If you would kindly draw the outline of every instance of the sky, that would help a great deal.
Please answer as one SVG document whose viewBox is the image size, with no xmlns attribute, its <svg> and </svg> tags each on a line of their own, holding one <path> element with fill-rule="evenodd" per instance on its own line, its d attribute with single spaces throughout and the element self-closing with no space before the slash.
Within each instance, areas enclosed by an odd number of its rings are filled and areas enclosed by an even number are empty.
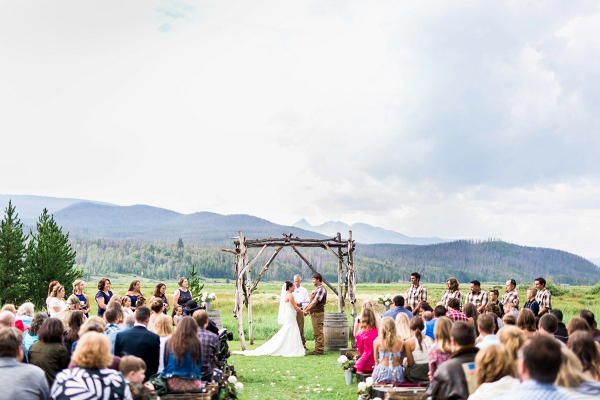
<svg viewBox="0 0 600 400">
<path fill-rule="evenodd" d="M 521 245 L 557 248 L 589 258 L 600 258 L 600 8 L 597 1 L 494 1 L 167 1 L 24 1 L 0 1 L 0 147 L 0 193 L 80 198 L 124 205 L 145 204 L 187 213 L 209 211 L 224 214 L 249 214 L 288 226 L 305 217 L 313 226 L 327 221 L 362 222 L 414 236 L 453 238 L 498 238 Z"/>
</svg>

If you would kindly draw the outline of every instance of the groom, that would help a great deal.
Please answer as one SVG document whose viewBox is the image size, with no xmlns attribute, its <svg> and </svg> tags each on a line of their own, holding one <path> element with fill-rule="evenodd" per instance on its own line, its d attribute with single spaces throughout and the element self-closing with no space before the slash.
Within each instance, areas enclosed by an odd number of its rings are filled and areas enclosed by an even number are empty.
<svg viewBox="0 0 600 400">
<path fill-rule="evenodd" d="M 309 353 L 311 355 L 324 355 L 324 336 L 323 332 L 324 314 L 324 307 L 326 303 L 327 293 L 323 285 L 323 278 L 321 274 L 317 273 L 313 275 L 312 280 L 315 288 L 311 294 L 310 303 L 304 310 L 304 314 L 306 315 L 310 313 L 314 336 L 315 338 L 315 350 Z"/>
<path fill-rule="evenodd" d="M 299 308 L 302 309 L 308 305 L 309 301 L 309 297 L 307 289 L 301 286 L 302 278 L 298 274 L 294 276 L 294 290 L 292 293 L 296 303 Z M 306 340 L 304 334 L 304 328 L 305 316 L 303 312 L 296 313 L 296 318 L 300 333 L 303 346 L 306 351 Z"/>
</svg>

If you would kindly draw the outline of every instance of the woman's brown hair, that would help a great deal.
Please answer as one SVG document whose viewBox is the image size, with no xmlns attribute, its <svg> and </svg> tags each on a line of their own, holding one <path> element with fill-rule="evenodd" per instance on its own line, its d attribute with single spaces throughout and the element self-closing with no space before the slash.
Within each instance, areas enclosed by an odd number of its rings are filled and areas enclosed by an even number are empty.
<svg viewBox="0 0 600 400">
<path fill-rule="evenodd" d="M 79 331 L 84 322 L 84 313 L 78 310 L 74 310 L 69 316 L 68 321 L 69 329 L 66 334 L 66 340 L 72 343 L 79 339 Z"/>
<path fill-rule="evenodd" d="M 57 318 L 47 318 L 42 324 L 38 332 L 38 337 L 40 341 L 47 343 L 62 343 L 63 339 L 64 326 L 61 320 Z"/>
<path fill-rule="evenodd" d="M 589 325 L 586 320 L 580 317 L 573 317 L 567 324 L 567 328 L 568 334 L 569 336 L 576 332 L 577 331 L 582 331 L 586 332 L 591 333 L 591 330 Z"/>
<path fill-rule="evenodd" d="M 600 379 L 600 354 L 591 333 L 580 330 L 570 334 L 567 343 L 568 348 L 578 357 L 582 365 L 584 373 L 585 372 L 589 371 L 595 381 Z"/>
<path fill-rule="evenodd" d="M 134 291 L 135 285 L 141 281 L 138 280 L 135 280 L 131 281 L 129 286 L 128 291 Z M 141 294 L 141 291 L 140 292 Z"/>
<path fill-rule="evenodd" d="M 178 363 L 183 363 L 188 352 L 190 354 L 192 362 L 198 363 L 201 359 L 201 344 L 198 337 L 198 326 L 193 318 L 189 316 L 185 316 L 180 320 L 174 333 L 167 343 L 167 353 L 172 351 Z"/>
<path fill-rule="evenodd" d="M 360 328 L 366 331 L 369 330 L 376 329 L 377 327 L 377 321 L 374 313 L 372 309 L 368 308 L 364 308 L 362 312 L 362 314 L 360 324 Z"/>
<path fill-rule="evenodd" d="M 48 295 L 49 297 L 51 293 L 55 285 L 56 285 L 60 282 L 56 281 L 52 281 L 52 283 L 51 281 L 48 287 Z"/>
<path fill-rule="evenodd" d="M 158 313 L 162 311 L 163 309 L 163 300 L 159 298 L 154 298 L 151 303 L 151 307 L 150 308 L 154 313 Z"/>
<path fill-rule="evenodd" d="M 99 369 L 108 367 L 113 362 L 113 357 L 111 354 L 111 350 L 112 346 L 106 334 L 91 331 L 84 334 L 79 340 L 72 357 L 73 363 L 79 367 L 84 368 L 90 368 Z"/>
<path fill-rule="evenodd" d="M 509 350 L 503 346 L 488 346 L 478 352 L 475 358 L 476 372 L 475 371 L 476 383 L 476 387 L 478 387 L 482 384 L 488 382 L 495 382 L 506 376 L 517 377 L 517 368 L 515 363 Z"/>
<path fill-rule="evenodd" d="M 532 310 L 524 308 L 519 313 L 517 320 L 517 327 L 522 330 L 530 332 L 536 332 L 536 321 L 535 316 Z"/>
<path fill-rule="evenodd" d="M 160 289 L 161 289 L 164 285 L 166 290 L 166 285 L 160 281 L 155 287 L 154 291 L 153 296 L 157 297 L 161 297 Z"/>
<path fill-rule="evenodd" d="M 111 282 L 108 278 L 103 278 L 101 279 L 100 279 L 97 286 L 99 291 L 104 291 L 104 289 L 106 282 L 112 283 Z"/>
<path fill-rule="evenodd" d="M 411 320 L 409 326 L 411 331 L 413 331 L 418 344 L 421 351 L 423 350 L 422 345 L 423 337 L 422 332 L 425 328 L 425 326 L 423 320 L 420 316 L 414 316 Z"/>
<path fill-rule="evenodd" d="M 459 290 L 459 285 L 458 280 L 454 277 L 449 277 L 446 282 L 449 283 L 450 283 L 450 285 L 449 289 L 454 291 Z"/>
</svg>

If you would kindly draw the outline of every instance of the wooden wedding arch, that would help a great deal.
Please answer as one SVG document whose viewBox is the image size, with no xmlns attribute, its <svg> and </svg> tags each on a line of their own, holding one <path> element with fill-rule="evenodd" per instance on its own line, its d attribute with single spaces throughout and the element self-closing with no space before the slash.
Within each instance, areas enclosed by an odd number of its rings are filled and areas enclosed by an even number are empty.
<svg viewBox="0 0 600 400">
<path fill-rule="evenodd" d="M 250 345 L 254 343 L 253 331 L 251 295 L 256 289 L 260 280 L 280 251 L 285 247 L 290 247 L 306 264 L 313 273 L 318 273 L 310 262 L 299 252 L 298 248 L 321 248 L 330 252 L 338 259 L 338 280 L 337 289 L 325 279 L 323 281 L 338 298 L 338 309 L 340 313 L 344 312 L 345 300 L 347 296 L 352 308 L 352 317 L 356 317 L 355 291 L 356 285 L 353 255 L 355 244 L 351 237 L 353 232 L 349 231 L 348 240 L 343 241 L 339 232 L 333 239 L 301 239 L 290 234 L 283 234 L 282 238 L 253 239 L 247 240 L 239 230 L 237 237 L 233 237 L 236 250 L 224 249 L 221 250 L 235 254 L 235 275 L 236 279 L 235 302 L 233 314 L 238 323 L 238 331 L 242 350 L 246 350 L 246 345 L 242 317 L 243 305 L 247 307 Z M 259 258 L 266 249 L 272 247 L 276 249 L 264 265 L 255 280 L 251 281 L 251 267 Z M 248 252 L 249 248 L 261 248 L 257 255 L 248 263 Z"/>
</svg>

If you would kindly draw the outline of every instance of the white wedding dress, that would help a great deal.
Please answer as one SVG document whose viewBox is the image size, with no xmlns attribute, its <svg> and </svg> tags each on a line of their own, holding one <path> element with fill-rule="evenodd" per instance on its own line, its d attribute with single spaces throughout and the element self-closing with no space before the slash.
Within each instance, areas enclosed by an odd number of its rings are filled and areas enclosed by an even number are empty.
<svg viewBox="0 0 600 400">
<path fill-rule="evenodd" d="M 296 357 L 300 357 L 305 355 L 305 350 L 302 344 L 300 333 L 296 319 L 296 311 L 290 303 L 286 302 L 284 306 L 284 316 L 283 326 L 274 336 L 261 346 L 254 350 L 236 351 L 231 353 L 249 356 L 263 356 L 268 355 L 273 356 Z"/>
</svg>

